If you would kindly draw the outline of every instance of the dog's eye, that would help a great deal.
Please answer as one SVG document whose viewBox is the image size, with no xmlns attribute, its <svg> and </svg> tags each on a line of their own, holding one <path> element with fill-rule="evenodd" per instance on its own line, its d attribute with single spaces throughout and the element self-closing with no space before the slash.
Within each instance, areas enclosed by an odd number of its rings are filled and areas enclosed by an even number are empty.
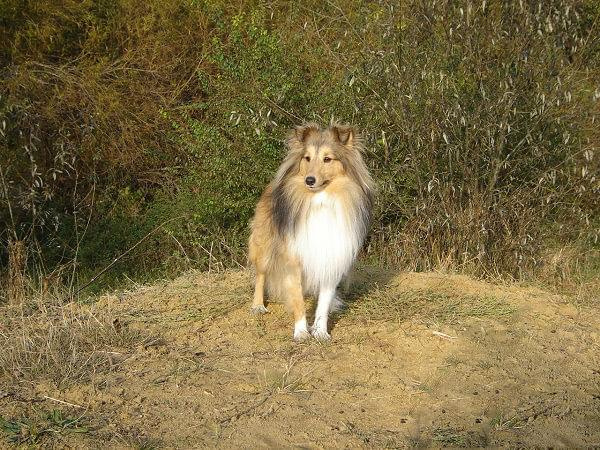
<svg viewBox="0 0 600 450">
<path fill-rule="evenodd" d="M 329 163 L 332 159 L 330 157 L 326 157 L 322 160 L 326 163 Z"/>
<path fill-rule="evenodd" d="M 308 162 L 310 162 L 311 159 L 310 156 L 305 156 L 304 159 Z"/>
</svg>

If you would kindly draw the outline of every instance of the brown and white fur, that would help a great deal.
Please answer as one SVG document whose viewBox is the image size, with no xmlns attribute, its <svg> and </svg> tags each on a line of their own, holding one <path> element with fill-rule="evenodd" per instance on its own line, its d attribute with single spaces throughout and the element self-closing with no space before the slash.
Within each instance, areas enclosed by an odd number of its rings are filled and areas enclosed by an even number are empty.
<svg viewBox="0 0 600 450">
<path fill-rule="evenodd" d="M 255 313 L 267 312 L 264 303 L 265 286 L 271 297 L 286 301 L 293 313 L 295 322 L 293 338 L 304 341 L 312 335 L 319 340 L 329 340 L 328 317 L 331 310 L 342 305 L 336 291 L 343 277 L 347 276 L 367 233 L 373 200 L 373 181 L 362 158 L 363 146 L 361 139 L 352 127 L 337 125 L 322 130 L 317 124 L 309 123 L 291 130 L 286 141 L 288 152 L 274 179 L 267 187 L 259 200 L 251 226 L 252 230 L 249 242 L 249 258 L 256 269 L 256 286 L 251 310 Z M 314 323 L 309 331 L 306 320 L 304 294 L 319 296 Z"/>
</svg>

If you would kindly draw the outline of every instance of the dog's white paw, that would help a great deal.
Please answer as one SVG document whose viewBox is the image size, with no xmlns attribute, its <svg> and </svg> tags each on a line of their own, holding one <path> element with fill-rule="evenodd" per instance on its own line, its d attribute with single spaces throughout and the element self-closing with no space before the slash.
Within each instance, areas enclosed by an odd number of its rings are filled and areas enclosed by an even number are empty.
<svg viewBox="0 0 600 450">
<path fill-rule="evenodd" d="M 294 333 L 293 337 L 294 341 L 299 342 L 303 342 L 308 340 L 311 338 L 311 334 L 306 330 L 295 330 Z"/>
<path fill-rule="evenodd" d="M 312 327 L 311 330 L 312 336 L 317 340 L 321 342 L 325 342 L 331 340 L 331 335 L 326 331 L 328 330 L 318 327 Z"/>
<path fill-rule="evenodd" d="M 295 323 L 294 330 L 293 339 L 298 342 L 304 341 L 310 339 L 311 335 L 308 330 L 307 323 L 305 318 L 299 320 Z"/>
<path fill-rule="evenodd" d="M 250 313 L 254 315 L 258 315 L 268 313 L 268 309 L 263 305 L 258 305 L 256 306 L 252 306 L 250 309 Z"/>
</svg>

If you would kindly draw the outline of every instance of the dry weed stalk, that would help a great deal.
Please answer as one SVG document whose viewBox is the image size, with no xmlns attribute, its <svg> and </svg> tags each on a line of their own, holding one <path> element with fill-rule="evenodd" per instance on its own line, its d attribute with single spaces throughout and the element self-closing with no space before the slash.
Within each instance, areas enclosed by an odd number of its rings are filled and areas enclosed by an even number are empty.
<svg viewBox="0 0 600 450">
<path fill-rule="evenodd" d="M 24 303 L 26 296 L 25 288 L 26 284 L 26 278 L 25 274 L 26 264 L 26 248 L 24 242 L 21 240 L 11 240 L 8 245 L 9 261 L 8 290 L 7 289 L 9 303 L 16 305 L 20 305 Z"/>
</svg>

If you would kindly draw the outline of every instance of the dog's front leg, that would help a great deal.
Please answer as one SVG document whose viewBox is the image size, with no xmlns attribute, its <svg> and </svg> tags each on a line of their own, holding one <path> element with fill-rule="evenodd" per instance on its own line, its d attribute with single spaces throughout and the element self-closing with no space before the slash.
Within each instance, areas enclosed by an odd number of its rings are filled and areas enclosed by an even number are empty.
<svg viewBox="0 0 600 450">
<path fill-rule="evenodd" d="M 316 309 L 314 325 L 311 328 L 312 335 L 317 339 L 321 341 L 329 340 L 331 337 L 327 330 L 328 324 L 328 318 L 331 307 L 336 294 L 335 284 L 333 287 L 321 287 L 318 298 L 318 304 Z"/>
<path fill-rule="evenodd" d="M 311 337 L 310 336 L 307 325 L 303 292 L 301 281 L 301 270 L 299 266 L 291 264 L 283 281 L 289 307 L 290 307 L 293 313 L 295 323 L 293 337 L 295 341 L 303 341 Z"/>
</svg>

